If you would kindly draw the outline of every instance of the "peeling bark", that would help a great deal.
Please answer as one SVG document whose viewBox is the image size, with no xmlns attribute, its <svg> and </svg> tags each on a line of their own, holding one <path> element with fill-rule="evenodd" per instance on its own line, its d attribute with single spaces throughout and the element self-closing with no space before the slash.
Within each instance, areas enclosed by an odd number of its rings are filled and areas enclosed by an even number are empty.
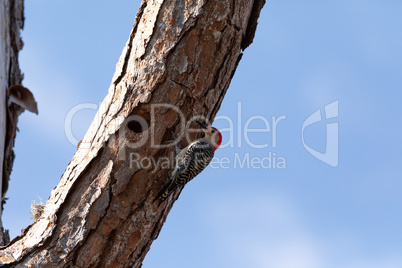
<svg viewBox="0 0 402 268">
<path fill-rule="evenodd" d="M 9 267 L 141 267 L 142 262 L 152 243 L 157 237 L 173 204 L 181 193 L 176 193 L 159 207 L 151 201 L 171 174 L 172 168 L 147 169 L 133 164 L 129 157 L 135 154 L 141 159 L 147 158 L 160 159 L 171 156 L 175 147 L 157 148 L 152 144 L 167 144 L 172 137 L 171 131 L 182 134 L 181 119 L 176 111 L 162 106 L 155 110 L 156 104 L 168 104 L 180 109 L 186 122 L 195 115 L 213 120 L 219 108 L 242 55 L 242 45 L 251 43 L 259 11 L 263 5 L 263 1 L 236 0 L 216 1 L 191 0 L 165 1 L 142 1 L 131 33 L 117 66 L 109 91 L 87 133 L 61 178 L 59 185 L 53 190 L 40 219 L 26 228 L 22 235 L 0 250 L 0 264 Z M 134 122 L 139 116 L 148 125 L 143 129 Z M 143 140 L 147 142 L 138 148 L 132 145 Z"/>
</svg>

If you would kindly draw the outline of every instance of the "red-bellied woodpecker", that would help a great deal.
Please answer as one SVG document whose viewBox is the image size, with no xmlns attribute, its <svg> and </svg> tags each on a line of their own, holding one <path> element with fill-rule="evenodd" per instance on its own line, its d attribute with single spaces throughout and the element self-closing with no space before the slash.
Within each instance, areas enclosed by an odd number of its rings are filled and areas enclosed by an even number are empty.
<svg viewBox="0 0 402 268">
<path fill-rule="evenodd" d="M 170 194 L 176 190 L 184 187 L 186 183 L 190 181 L 206 168 L 213 158 L 215 150 L 219 147 L 222 141 L 222 135 L 215 127 L 207 126 L 197 121 L 196 121 L 202 128 L 205 134 L 204 138 L 197 139 L 181 150 L 177 146 L 176 149 L 177 153 L 176 158 L 176 165 L 170 180 L 160 191 L 153 201 L 159 200 L 160 205 Z"/>
</svg>

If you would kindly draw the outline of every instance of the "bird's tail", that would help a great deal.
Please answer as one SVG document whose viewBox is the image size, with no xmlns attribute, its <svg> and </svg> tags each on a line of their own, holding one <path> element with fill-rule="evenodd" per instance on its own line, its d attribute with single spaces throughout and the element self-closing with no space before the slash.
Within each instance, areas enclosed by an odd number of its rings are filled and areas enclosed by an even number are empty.
<svg viewBox="0 0 402 268">
<path fill-rule="evenodd" d="M 159 200 L 159 206 L 164 200 L 168 199 L 167 198 L 174 189 L 175 183 L 174 185 L 173 180 L 171 180 L 166 184 L 164 186 L 155 197 L 153 201 L 154 202 L 158 200 Z"/>
</svg>

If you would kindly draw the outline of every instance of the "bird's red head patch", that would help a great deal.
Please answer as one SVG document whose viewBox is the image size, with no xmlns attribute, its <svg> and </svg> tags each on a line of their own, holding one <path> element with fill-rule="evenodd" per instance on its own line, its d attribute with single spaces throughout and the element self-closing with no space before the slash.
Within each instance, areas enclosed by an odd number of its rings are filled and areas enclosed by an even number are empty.
<svg viewBox="0 0 402 268">
<path fill-rule="evenodd" d="M 221 145 L 222 141 L 222 135 L 219 130 L 211 126 L 209 126 L 207 127 L 210 133 L 210 134 L 213 138 L 213 149 L 216 150 Z"/>
</svg>

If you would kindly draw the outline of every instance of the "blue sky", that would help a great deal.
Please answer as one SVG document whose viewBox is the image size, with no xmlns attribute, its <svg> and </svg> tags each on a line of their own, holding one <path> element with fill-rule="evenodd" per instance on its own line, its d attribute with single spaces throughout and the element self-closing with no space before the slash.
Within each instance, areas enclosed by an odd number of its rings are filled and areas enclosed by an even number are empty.
<svg viewBox="0 0 402 268">
<path fill-rule="evenodd" d="M 218 161 L 228 157 L 229 165 L 210 167 L 187 186 L 171 211 L 158 239 L 154 242 L 144 262 L 144 268 L 173 267 L 234 267 L 295 268 L 398 268 L 402 267 L 402 204 L 401 155 L 402 43 L 402 2 L 394 0 L 385 1 L 363 0 L 333 1 L 286 1 L 272 0 L 267 2 L 262 12 L 254 42 L 245 52 L 218 115 L 215 127 L 228 128 L 224 116 L 231 118 L 235 126 L 233 147 L 228 146 L 215 152 Z M 127 41 L 140 1 L 55 1 L 43 0 L 25 2 L 25 29 L 22 33 L 25 46 L 20 55 L 21 70 L 25 73 L 24 85 L 33 91 L 39 106 L 39 116 L 27 113 L 21 115 L 15 149 L 16 155 L 3 221 L 13 237 L 31 222 L 29 211 L 32 200 L 47 199 L 77 148 L 65 136 L 64 122 L 69 110 L 79 104 L 86 103 L 97 105 L 105 97 L 119 57 Z M 304 142 L 323 154 L 326 144 L 327 124 L 338 124 L 339 164 L 333 167 L 312 156 L 305 148 L 301 138 L 303 122 L 319 109 L 324 119 L 304 129 Z M 269 145 L 265 148 L 254 148 L 247 144 L 243 131 L 247 120 L 256 116 L 267 119 L 272 131 L 247 134 L 251 143 Z M 80 141 L 97 111 L 88 109 L 75 114 L 72 123 L 73 134 Z M 263 159 L 270 155 L 285 161 L 285 168 L 240 166 L 236 159 Z M 324 106 L 337 101 L 339 117 L 325 120 Z M 282 117 L 276 128 L 276 147 L 273 146 L 272 117 Z M 250 121 L 249 128 L 264 128 L 263 120 Z M 230 133 L 225 132 L 224 143 L 230 139 Z M 238 124 L 242 133 L 239 145 Z"/>
</svg>

